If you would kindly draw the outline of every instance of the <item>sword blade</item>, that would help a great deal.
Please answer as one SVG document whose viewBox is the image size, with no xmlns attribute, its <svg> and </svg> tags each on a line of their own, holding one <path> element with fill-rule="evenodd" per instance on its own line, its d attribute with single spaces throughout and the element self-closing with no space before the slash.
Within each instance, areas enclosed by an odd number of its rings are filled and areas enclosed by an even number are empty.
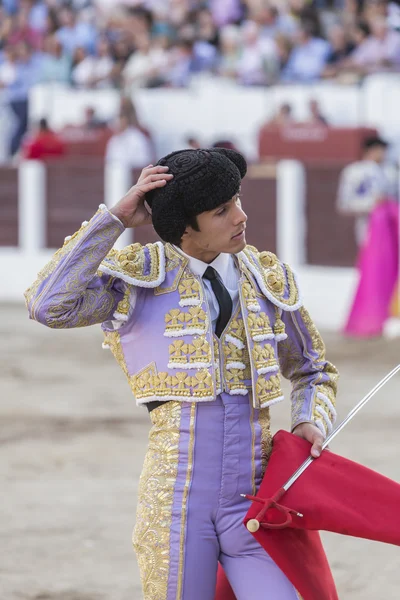
<svg viewBox="0 0 400 600">
<path fill-rule="evenodd" d="M 400 363 L 380 381 L 349 413 L 347 416 L 325 440 L 321 449 L 325 449 L 328 445 L 338 434 L 368 402 L 373 397 L 396 373 L 400 371 Z M 285 484 L 283 488 L 286 492 L 309 466 L 314 460 L 318 460 L 311 456 L 296 470 L 296 471 Z"/>
</svg>

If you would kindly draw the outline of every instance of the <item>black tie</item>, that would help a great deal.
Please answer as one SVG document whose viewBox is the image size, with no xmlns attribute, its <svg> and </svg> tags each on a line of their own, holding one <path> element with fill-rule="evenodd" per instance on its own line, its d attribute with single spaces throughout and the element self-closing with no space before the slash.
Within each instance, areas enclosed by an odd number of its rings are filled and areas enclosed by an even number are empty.
<svg viewBox="0 0 400 600">
<path fill-rule="evenodd" d="M 211 283 L 212 289 L 217 299 L 219 306 L 219 316 L 216 325 L 215 333 L 219 337 L 225 328 L 231 317 L 232 311 L 232 298 L 220 279 L 216 270 L 212 267 L 208 267 L 203 275 L 203 278 L 208 279 Z"/>
</svg>

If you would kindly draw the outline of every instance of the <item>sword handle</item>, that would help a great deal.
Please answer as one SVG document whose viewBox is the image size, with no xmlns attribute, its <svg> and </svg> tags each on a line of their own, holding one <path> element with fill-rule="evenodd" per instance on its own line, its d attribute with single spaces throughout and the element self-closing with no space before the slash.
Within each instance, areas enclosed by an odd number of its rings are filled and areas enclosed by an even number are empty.
<svg viewBox="0 0 400 600">
<path fill-rule="evenodd" d="M 295 510 L 287 507 L 278 502 L 286 491 L 282 486 L 273 497 L 264 499 L 254 496 L 247 495 L 245 496 L 248 500 L 262 504 L 264 506 L 254 519 L 249 520 L 247 524 L 248 530 L 254 533 L 261 527 L 268 529 L 275 529 L 277 530 L 286 528 L 291 526 L 293 521 L 293 515 L 301 517 L 303 516 Z M 266 515 L 267 511 L 272 508 L 275 509 L 286 517 L 285 520 L 279 523 L 273 523 L 269 522 Z"/>
</svg>

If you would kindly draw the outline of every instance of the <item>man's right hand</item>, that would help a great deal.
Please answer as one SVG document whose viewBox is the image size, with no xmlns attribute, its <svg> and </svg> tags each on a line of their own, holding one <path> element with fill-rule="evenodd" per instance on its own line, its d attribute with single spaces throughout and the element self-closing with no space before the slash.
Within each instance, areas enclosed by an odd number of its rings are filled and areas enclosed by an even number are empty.
<svg viewBox="0 0 400 600">
<path fill-rule="evenodd" d="M 143 169 L 137 182 L 127 193 L 110 211 L 115 216 L 121 221 L 126 228 L 132 228 L 147 224 L 151 224 L 151 215 L 144 204 L 146 193 L 156 188 L 163 187 L 172 179 L 173 175 L 167 173 L 169 167 L 149 165 Z"/>
</svg>

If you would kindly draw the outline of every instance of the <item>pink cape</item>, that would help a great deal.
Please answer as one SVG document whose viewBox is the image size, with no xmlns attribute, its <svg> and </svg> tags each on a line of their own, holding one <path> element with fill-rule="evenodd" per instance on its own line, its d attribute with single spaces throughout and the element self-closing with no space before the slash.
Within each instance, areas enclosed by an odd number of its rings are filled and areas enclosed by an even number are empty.
<svg viewBox="0 0 400 600">
<path fill-rule="evenodd" d="M 361 249 L 358 261 L 358 268 L 360 277 L 356 293 L 347 323 L 344 329 L 345 334 L 352 337 L 372 337 L 382 335 L 384 324 L 390 314 L 390 307 L 398 276 L 399 248 L 399 204 L 390 199 L 377 205 L 371 215 L 366 241 Z"/>
</svg>

